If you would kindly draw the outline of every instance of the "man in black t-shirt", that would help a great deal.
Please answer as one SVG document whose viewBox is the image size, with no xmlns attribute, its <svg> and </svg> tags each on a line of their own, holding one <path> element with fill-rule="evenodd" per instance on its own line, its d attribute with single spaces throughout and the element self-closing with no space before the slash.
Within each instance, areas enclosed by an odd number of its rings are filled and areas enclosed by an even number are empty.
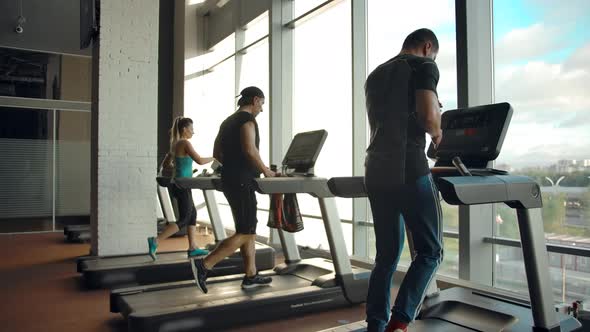
<svg viewBox="0 0 590 332">
<path fill-rule="evenodd" d="M 252 182 L 262 174 L 266 177 L 272 177 L 276 174 L 265 166 L 259 154 L 259 135 L 258 126 L 255 118 L 261 112 L 265 99 L 263 92 L 258 87 L 247 87 L 241 91 L 241 97 L 238 101 L 239 109 L 225 120 L 221 125 L 215 142 L 213 156 L 222 163 L 221 179 L 223 184 L 223 192 L 231 208 L 235 225 L 235 234 L 222 241 L 220 245 L 204 259 L 196 259 L 191 264 L 197 285 L 203 292 L 207 293 L 206 281 L 208 272 L 219 262 L 235 252 L 239 248 L 242 256 L 245 269 L 245 274 L 242 284 L 242 288 L 251 288 L 266 285 L 272 282 L 271 277 L 258 275 L 255 263 L 255 245 L 257 218 L 257 202 Z"/>
<path fill-rule="evenodd" d="M 425 133 L 429 134 L 434 144 L 439 144 L 442 137 L 440 109 L 436 88 L 439 78 L 439 72 L 435 61 L 439 48 L 438 41 L 434 33 L 427 29 L 419 29 L 408 35 L 399 54 L 376 68 L 368 77 L 365 85 L 366 103 L 371 135 L 365 162 L 365 182 L 373 215 L 376 244 L 376 258 L 370 281 L 366 308 L 368 331 L 405 332 L 409 323 L 415 318 L 428 286 L 442 260 L 442 215 L 438 198 L 438 193 L 429 170 L 425 154 Z M 410 231 L 416 252 L 416 256 L 411 264 L 401 285 L 393 309 L 390 305 L 390 290 L 393 273 L 396 269 L 404 242 L 404 224 Z"/>
</svg>

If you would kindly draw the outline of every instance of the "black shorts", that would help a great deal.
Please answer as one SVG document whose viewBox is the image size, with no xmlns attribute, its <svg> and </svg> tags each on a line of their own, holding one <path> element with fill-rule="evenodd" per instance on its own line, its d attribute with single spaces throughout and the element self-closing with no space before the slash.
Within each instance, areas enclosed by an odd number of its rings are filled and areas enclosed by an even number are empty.
<svg viewBox="0 0 590 332">
<path fill-rule="evenodd" d="M 172 195 L 176 200 L 178 205 L 178 209 L 179 215 L 177 218 L 176 223 L 179 229 L 184 227 L 188 225 L 192 226 L 196 225 L 197 212 L 193 202 L 192 193 L 191 189 L 182 189 L 173 184 L 170 188 Z"/>
<path fill-rule="evenodd" d="M 241 234 L 256 234 L 257 218 L 257 203 L 255 191 L 251 185 L 245 184 L 228 184 L 224 183 L 223 188 L 223 192 L 231 208 L 234 220 L 236 233 Z"/>
</svg>

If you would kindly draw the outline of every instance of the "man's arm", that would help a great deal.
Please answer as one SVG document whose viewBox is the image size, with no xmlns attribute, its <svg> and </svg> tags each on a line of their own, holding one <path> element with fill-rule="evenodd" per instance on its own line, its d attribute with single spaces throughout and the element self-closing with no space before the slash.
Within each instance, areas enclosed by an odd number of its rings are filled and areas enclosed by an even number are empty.
<svg viewBox="0 0 590 332">
<path fill-rule="evenodd" d="M 439 78 L 439 72 L 436 63 L 429 61 L 421 64 L 418 68 L 415 81 L 416 87 L 415 97 L 416 101 L 416 110 L 418 122 L 431 137 L 435 145 L 439 144 L 442 138 L 441 121 L 440 105 L 436 91 Z"/>
<path fill-rule="evenodd" d="M 215 140 L 214 145 L 213 153 L 213 157 L 221 163 L 223 163 L 223 153 L 221 143 L 220 135 L 218 135 Z"/>
<path fill-rule="evenodd" d="M 260 157 L 258 149 L 256 148 L 255 141 L 256 134 L 255 133 L 255 125 L 252 121 L 248 121 L 241 127 L 240 132 L 242 145 L 242 149 L 245 154 L 252 164 L 259 172 L 263 173 L 265 177 L 275 177 L 275 172 L 271 171 L 268 167 L 266 167 Z"/>
<path fill-rule="evenodd" d="M 437 97 L 434 91 L 421 89 L 415 91 L 416 99 L 416 109 L 418 120 L 424 129 L 432 138 L 433 142 L 437 145 L 439 144 L 442 137 L 440 105 Z"/>
</svg>

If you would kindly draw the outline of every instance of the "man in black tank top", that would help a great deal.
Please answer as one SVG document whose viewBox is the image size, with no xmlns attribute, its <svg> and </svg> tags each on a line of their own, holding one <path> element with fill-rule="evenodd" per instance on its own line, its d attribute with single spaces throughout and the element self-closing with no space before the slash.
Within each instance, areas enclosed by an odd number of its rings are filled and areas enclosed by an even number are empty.
<svg viewBox="0 0 590 332">
<path fill-rule="evenodd" d="M 248 87 L 241 91 L 241 97 L 238 101 L 239 109 L 225 120 L 221 125 L 214 146 L 214 157 L 223 164 L 221 174 L 223 186 L 223 192 L 230 205 L 234 219 L 236 233 L 222 241 L 220 245 L 205 258 L 195 260 L 192 265 L 194 275 L 200 289 L 207 293 L 206 280 L 208 270 L 212 269 L 217 263 L 232 254 L 239 248 L 243 259 L 246 274 L 242 283 L 242 288 L 250 288 L 267 285 L 273 281 L 270 277 L 259 276 L 255 263 L 255 245 L 257 218 L 257 204 L 255 191 L 251 182 L 262 173 L 266 177 L 272 177 L 276 174 L 265 166 L 259 155 L 259 131 L 255 118 L 261 111 L 265 100 L 263 92 L 258 87 Z"/>
<path fill-rule="evenodd" d="M 440 124 L 440 106 L 436 90 L 439 74 L 435 60 L 439 47 L 437 38 L 429 29 L 420 29 L 407 36 L 400 54 L 377 67 L 368 77 L 365 86 L 367 112 L 371 134 L 365 162 L 365 182 L 374 220 L 376 247 L 375 265 L 371 275 L 366 308 L 368 331 L 405 332 L 409 323 L 415 318 L 429 283 L 442 260 L 442 216 L 436 188 L 431 177 L 425 153 L 425 133 L 429 134 L 436 145 L 440 142 L 442 135 Z M 390 287 L 404 243 L 404 224 L 410 231 L 417 254 L 410 267 L 401 285 L 390 316 Z"/>
</svg>

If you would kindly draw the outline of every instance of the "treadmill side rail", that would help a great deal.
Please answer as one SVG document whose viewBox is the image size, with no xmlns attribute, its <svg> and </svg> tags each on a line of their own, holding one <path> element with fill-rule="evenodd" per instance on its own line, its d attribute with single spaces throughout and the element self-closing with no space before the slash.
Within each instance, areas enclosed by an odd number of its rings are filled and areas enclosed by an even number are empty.
<svg viewBox="0 0 590 332">
<path fill-rule="evenodd" d="M 214 176 L 198 176 L 196 177 L 175 178 L 175 182 L 180 188 L 187 189 L 212 190 L 216 190 L 215 186 L 214 181 L 220 177 Z"/>
<path fill-rule="evenodd" d="M 559 323 L 556 318 L 556 314 L 554 309 L 553 290 L 549 276 L 548 254 L 546 249 L 542 218 L 540 209 L 517 209 L 517 214 L 527 280 L 529 288 L 531 304 L 531 308 L 536 328 L 552 331 L 556 328 L 559 330 Z"/>
<path fill-rule="evenodd" d="M 212 190 L 203 190 L 203 194 L 206 204 L 207 209 L 211 222 L 211 226 L 213 230 L 215 241 L 219 242 L 223 240 L 227 237 L 220 215 L 219 211 L 217 207 L 217 202 L 215 196 L 215 192 Z"/>
<path fill-rule="evenodd" d="M 475 176 L 467 177 L 463 176 L 441 177 L 436 179 L 437 185 L 443 197 L 449 204 L 456 205 L 470 205 L 494 203 L 505 203 L 514 208 L 537 208 L 542 207 L 542 202 L 541 193 L 538 184 L 531 178 L 524 176 L 502 175 L 495 175 L 491 176 Z"/>
<path fill-rule="evenodd" d="M 297 194 L 306 193 L 318 198 L 323 197 L 335 197 L 330 191 L 327 185 L 327 179 L 318 177 L 305 177 L 284 177 L 264 178 L 254 179 L 254 185 L 257 191 L 263 194 L 268 194 L 279 193 L 283 194 L 290 193 L 295 193 Z"/>
</svg>

